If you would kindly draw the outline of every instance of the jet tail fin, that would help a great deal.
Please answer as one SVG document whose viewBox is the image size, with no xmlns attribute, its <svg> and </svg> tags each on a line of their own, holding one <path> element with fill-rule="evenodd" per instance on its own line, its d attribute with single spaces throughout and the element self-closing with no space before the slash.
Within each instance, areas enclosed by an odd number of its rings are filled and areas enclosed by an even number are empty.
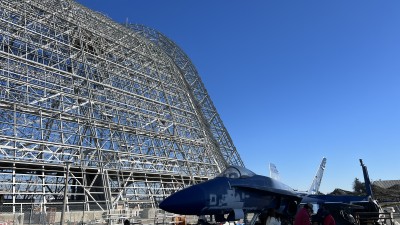
<svg viewBox="0 0 400 225">
<path fill-rule="evenodd" d="M 325 168 L 326 163 L 326 159 L 324 156 L 323 158 L 315 176 L 312 183 L 310 188 L 307 193 L 308 194 L 314 194 L 318 193 L 319 189 L 322 179 Z"/>
<path fill-rule="evenodd" d="M 279 173 L 275 165 L 276 164 L 270 163 L 269 165 L 270 177 L 276 180 L 277 180 L 281 179 L 279 177 Z"/>
<path fill-rule="evenodd" d="M 372 188 L 372 186 L 369 176 L 367 168 L 363 163 L 362 159 L 360 159 L 360 163 L 363 171 L 364 181 L 365 182 L 366 194 L 372 198 L 373 200 L 374 198 Z"/>
</svg>

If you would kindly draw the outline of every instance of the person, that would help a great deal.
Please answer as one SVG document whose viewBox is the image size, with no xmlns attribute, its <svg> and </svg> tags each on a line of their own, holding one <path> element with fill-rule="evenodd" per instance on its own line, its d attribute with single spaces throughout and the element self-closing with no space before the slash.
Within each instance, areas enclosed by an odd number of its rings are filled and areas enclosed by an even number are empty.
<svg viewBox="0 0 400 225">
<path fill-rule="evenodd" d="M 265 224 L 266 225 L 281 225 L 281 224 L 280 220 L 275 211 L 275 209 L 271 208 L 268 209 L 267 218 Z"/>
<path fill-rule="evenodd" d="M 330 210 L 325 210 L 324 212 L 324 216 L 323 225 L 336 225 L 335 221 L 332 215 L 329 211 Z"/>
<path fill-rule="evenodd" d="M 294 225 L 311 225 L 311 216 L 313 208 L 312 204 L 311 203 L 307 203 L 299 210 L 295 217 Z"/>
</svg>

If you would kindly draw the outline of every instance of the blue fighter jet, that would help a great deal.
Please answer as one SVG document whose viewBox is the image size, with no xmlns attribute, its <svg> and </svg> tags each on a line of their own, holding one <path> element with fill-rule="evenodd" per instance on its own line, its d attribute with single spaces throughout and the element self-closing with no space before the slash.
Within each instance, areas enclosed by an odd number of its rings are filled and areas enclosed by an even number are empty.
<svg viewBox="0 0 400 225">
<path fill-rule="evenodd" d="M 362 169 L 365 183 L 366 195 L 361 196 L 351 195 L 324 195 L 312 194 L 303 196 L 301 204 L 313 204 L 315 208 L 324 208 L 330 211 L 334 217 L 337 225 L 350 225 L 354 224 L 354 217 L 359 218 L 360 221 L 357 223 L 365 224 L 369 221 L 373 221 L 379 224 L 383 220 L 381 219 L 383 211 L 380 205 L 374 197 L 371 182 L 369 177 L 367 168 L 363 163 L 362 159 L 359 159 Z"/>
<path fill-rule="evenodd" d="M 249 224 L 254 224 L 257 216 L 265 212 L 270 208 L 274 208 L 279 213 L 290 216 L 294 216 L 301 199 L 293 189 L 282 183 L 269 177 L 258 175 L 248 169 L 238 166 L 231 166 L 216 177 L 205 182 L 191 186 L 176 192 L 165 199 L 159 204 L 160 208 L 169 212 L 184 215 L 199 215 L 197 216 L 208 215 L 213 216 L 216 222 L 236 221 L 245 218 L 245 214 L 254 212 L 254 216 Z"/>
</svg>

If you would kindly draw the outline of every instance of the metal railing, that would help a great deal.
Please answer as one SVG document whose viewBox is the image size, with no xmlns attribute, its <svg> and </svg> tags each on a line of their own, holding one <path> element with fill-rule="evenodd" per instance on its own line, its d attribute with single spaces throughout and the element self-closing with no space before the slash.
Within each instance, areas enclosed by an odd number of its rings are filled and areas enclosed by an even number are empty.
<svg viewBox="0 0 400 225">
<path fill-rule="evenodd" d="M 373 225 L 377 224 L 386 225 L 395 225 L 395 221 L 392 213 L 383 212 L 385 213 L 366 212 L 359 212 L 357 213 L 356 214 L 356 219 L 360 225 Z"/>
</svg>

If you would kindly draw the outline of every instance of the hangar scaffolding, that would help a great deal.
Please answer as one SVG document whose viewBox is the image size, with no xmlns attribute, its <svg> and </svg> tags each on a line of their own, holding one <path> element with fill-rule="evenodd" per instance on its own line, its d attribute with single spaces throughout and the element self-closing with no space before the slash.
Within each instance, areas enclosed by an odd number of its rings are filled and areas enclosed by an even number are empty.
<svg viewBox="0 0 400 225">
<path fill-rule="evenodd" d="M 45 211 L 49 206 L 60 207 L 65 200 L 68 205 L 67 210 L 100 211 L 110 214 L 122 205 L 128 208 L 156 208 L 160 200 L 183 187 L 204 181 L 216 175 L 229 164 L 244 166 L 242 161 L 211 100 L 195 68 L 185 53 L 172 41 L 157 31 L 141 25 L 120 24 L 71 0 L 0 0 L 0 191 L 2 207 L 13 213 L 29 209 L 34 205 Z"/>
</svg>

